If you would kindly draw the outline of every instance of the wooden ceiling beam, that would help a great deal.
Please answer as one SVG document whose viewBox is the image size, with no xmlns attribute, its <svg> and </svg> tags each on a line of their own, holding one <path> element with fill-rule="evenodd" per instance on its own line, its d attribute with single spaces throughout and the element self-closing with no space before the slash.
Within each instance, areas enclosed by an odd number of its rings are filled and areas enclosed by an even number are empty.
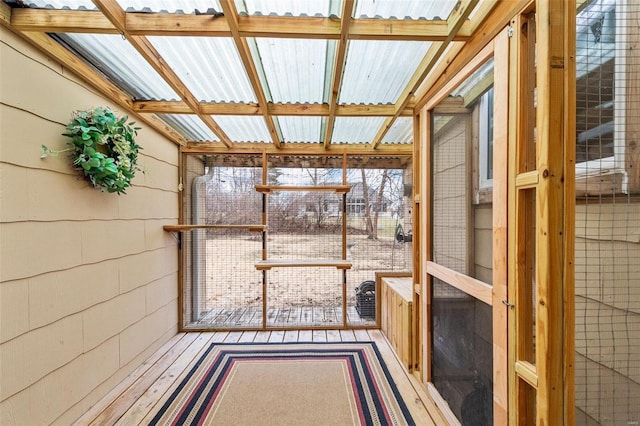
<svg viewBox="0 0 640 426">
<path fill-rule="evenodd" d="M 210 153 L 233 154 L 258 154 L 265 152 L 268 154 L 291 155 L 341 155 L 346 151 L 347 155 L 368 155 L 379 156 L 412 155 L 413 149 L 412 144 L 384 144 L 379 146 L 376 150 L 372 150 L 368 144 L 347 145 L 343 144 L 337 145 L 330 145 L 327 150 L 322 143 L 308 144 L 310 143 L 290 143 L 282 144 L 280 148 L 276 148 L 273 144 L 257 143 L 237 143 L 232 147 L 227 149 L 224 145 L 218 142 L 188 142 L 186 146 L 181 150 L 185 153 L 198 153 L 205 154 Z"/>
<path fill-rule="evenodd" d="M 209 15 L 154 13 L 126 13 L 126 29 L 130 34 L 141 35 L 168 36 L 195 36 L 218 37 L 231 37 L 232 35 L 229 25 L 226 19 L 219 15 Z"/>
<path fill-rule="evenodd" d="M 440 75 L 444 73 L 446 69 L 449 65 L 462 49 L 464 45 L 463 43 L 452 43 L 442 59 L 436 66 L 416 91 L 414 98 L 419 102 L 424 99 L 425 95 L 431 88 Z M 484 24 L 486 26 L 485 22 L 488 16 L 498 4 L 498 0 L 484 0 L 478 5 L 472 17 L 469 22 L 465 22 L 463 26 L 469 24 L 470 28 L 471 34 L 475 34 L 479 27 Z"/>
<path fill-rule="evenodd" d="M 374 138 L 370 144 L 374 150 L 380 143 L 393 124 L 400 113 L 407 105 L 423 81 L 430 73 L 447 49 L 448 46 L 476 6 L 479 0 L 462 0 L 451 13 L 447 21 L 448 35 L 442 43 L 433 43 L 400 96 L 395 105 L 396 110 L 395 115 L 386 119 Z"/>
<path fill-rule="evenodd" d="M 53 10 L 51 9 L 15 9 L 11 20 L 11 24 L 14 29 L 18 31 L 31 31 L 54 32 L 116 34 L 120 34 L 120 32 L 105 15 L 98 11 Z"/>
<path fill-rule="evenodd" d="M 329 96 L 329 114 L 326 123 L 324 139 L 324 148 L 328 149 L 331 143 L 335 120 L 338 100 L 346 58 L 349 30 L 354 4 L 354 0 L 344 0 L 341 14 L 342 18 L 340 28 L 340 38 L 337 43 L 335 59 L 331 77 L 332 77 L 331 90 Z"/>
<path fill-rule="evenodd" d="M 379 19 L 353 19 L 350 26 L 349 33 L 349 38 L 359 40 L 385 40 L 408 41 L 444 41 L 449 36 L 448 29 L 448 21 L 444 20 L 401 20 Z M 456 41 L 465 41 L 469 39 L 471 35 L 469 28 L 469 22 L 463 24 L 458 33 L 453 36 Z"/>
<path fill-rule="evenodd" d="M 509 24 L 511 18 L 528 6 L 533 0 L 517 0 L 512 1 L 501 1 L 488 11 L 484 10 L 486 14 L 480 21 L 475 31 L 476 36 L 457 51 L 454 57 L 448 59 L 447 67 L 440 72 L 434 73 L 430 79 L 429 84 L 425 84 L 420 89 L 420 93 L 416 95 L 415 111 L 421 109 L 436 93 L 440 92 L 445 85 L 449 84 L 451 79 L 480 53 L 491 40 L 502 30 Z M 474 16 L 474 20 L 481 17 Z"/>
<path fill-rule="evenodd" d="M 268 103 L 267 107 L 269 114 L 273 116 L 329 116 L 330 109 L 328 104 L 300 104 Z M 222 103 L 202 102 L 200 106 L 200 113 L 214 115 L 248 115 L 253 116 L 263 114 L 257 103 Z M 133 102 L 132 109 L 137 112 L 142 113 L 175 114 L 193 114 L 191 108 L 185 103 L 181 101 L 162 101 L 141 100 Z M 393 105 L 336 105 L 335 117 L 356 117 L 391 116 L 395 114 L 395 109 Z M 413 115 L 413 108 L 407 107 L 399 115 L 409 117 Z"/>
<path fill-rule="evenodd" d="M 12 12 L 12 8 L 7 5 L 6 3 L 2 2 L 0 2 L 0 24 L 8 28 L 12 28 L 11 26 L 11 22 L 13 13 Z"/>
<path fill-rule="evenodd" d="M 230 139 L 217 123 L 208 114 L 202 114 L 199 110 L 199 102 L 173 70 L 156 50 L 146 37 L 130 34 L 126 31 L 125 24 L 125 12 L 115 0 L 93 0 L 96 5 L 113 24 L 117 28 L 122 32 L 129 42 L 147 61 L 192 110 L 227 147 L 231 147 L 232 143 Z"/>
<path fill-rule="evenodd" d="M 465 99 L 461 97 L 450 97 L 446 98 L 441 102 L 434 109 L 434 114 L 445 115 L 465 114 L 471 112 L 467 108 L 465 104 Z"/>
<path fill-rule="evenodd" d="M 412 156 L 407 155 L 397 156 L 386 156 L 374 157 L 367 155 L 359 155 L 349 157 L 348 162 L 348 168 L 387 169 L 405 169 Z M 208 167 L 261 167 L 261 157 L 257 155 L 217 154 L 210 155 L 205 154 L 203 159 Z M 310 168 L 342 168 L 343 158 L 334 154 L 329 155 L 315 156 L 304 155 L 305 165 Z M 268 160 L 273 167 L 301 167 L 296 162 L 300 157 L 291 157 L 283 155 L 271 155 Z"/>
<path fill-rule="evenodd" d="M 238 24 L 238 14 L 233 0 L 221 0 L 220 3 L 223 9 L 226 20 L 229 26 L 239 53 L 244 67 L 254 92 L 258 100 L 258 104 L 260 108 L 273 143 L 276 148 L 279 148 L 281 143 L 273 118 L 266 107 L 268 103 L 265 92 L 259 77 L 258 71 L 254 62 L 246 39 L 240 35 Z"/>
<path fill-rule="evenodd" d="M 112 23 L 109 18 L 97 11 L 41 9 L 14 9 L 11 19 L 11 26 L 18 31 L 29 31 L 117 34 L 124 32 L 131 35 L 150 36 L 187 36 L 232 37 L 233 34 L 227 20 L 222 15 L 210 15 L 123 12 L 123 31 L 119 26 Z M 296 38 L 306 39 L 340 39 L 342 19 L 320 17 L 237 16 L 237 26 L 240 37 Z M 442 41 L 448 37 L 446 20 L 363 19 L 350 19 L 349 39 L 360 40 Z M 463 24 L 459 32 L 453 36 L 455 41 L 467 41 L 472 33 L 472 24 L 475 20 Z"/>
</svg>

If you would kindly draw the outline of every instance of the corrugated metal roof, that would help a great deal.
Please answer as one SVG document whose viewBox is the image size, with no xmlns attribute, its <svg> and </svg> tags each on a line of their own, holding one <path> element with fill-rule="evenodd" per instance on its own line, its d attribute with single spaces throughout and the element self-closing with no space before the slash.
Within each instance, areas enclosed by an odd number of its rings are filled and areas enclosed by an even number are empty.
<svg viewBox="0 0 640 426">
<path fill-rule="evenodd" d="M 335 41 L 312 39 L 295 39 L 255 38 L 259 54 L 259 61 L 255 64 L 262 67 L 268 83 L 268 90 L 273 102 L 290 103 L 296 102 L 313 103 L 322 103 L 325 86 L 325 76 L 327 61 L 327 52 L 328 44 L 335 44 Z"/>
<path fill-rule="evenodd" d="M 313 16 L 317 15 L 327 17 L 332 14 L 339 15 L 341 1 L 329 0 L 236 0 L 236 6 L 239 12 L 243 12 L 252 15 L 258 14 L 267 15 L 273 14 L 278 15 L 289 15 L 298 16 L 302 15 Z"/>
<path fill-rule="evenodd" d="M 452 91 L 451 96 L 457 96 L 466 97 L 469 92 L 481 81 L 486 77 L 492 73 L 494 69 L 494 61 L 492 57 L 483 64 L 472 74 L 456 88 Z"/>
<path fill-rule="evenodd" d="M 413 117 L 398 117 L 395 121 L 392 126 L 382 140 L 381 143 L 386 144 L 409 144 L 413 143 Z"/>
<path fill-rule="evenodd" d="M 265 119 L 261 116 L 213 116 L 213 118 L 220 126 L 232 141 L 253 142 L 263 142 L 271 140 L 269 132 L 265 123 Z"/>
<path fill-rule="evenodd" d="M 195 115 L 161 114 L 156 115 L 173 128 L 186 139 L 190 141 L 200 142 L 219 141 L 219 139 L 202 121 L 198 116 Z"/>
<path fill-rule="evenodd" d="M 177 94 L 166 82 L 132 46 L 120 35 L 99 34 L 99 35 L 70 33 L 56 35 L 89 62 L 103 73 L 112 81 L 135 99 L 158 100 L 173 100 L 178 99 Z"/>
<path fill-rule="evenodd" d="M 431 44 L 430 42 L 420 42 L 369 40 L 355 40 L 349 42 L 347 59 L 344 73 L 343 82 L 339 97 L 339 104 L 382 104 L 395 103 L 425 55 Z"/>
<path fill-rule="evenodd" d="M 281 129 L 284 142 L 315 143 L 321 142 L 322 122 L 321 117 L 289 116 L 278 116 L 277 120 Z"/>
<path fill-rule="evenodd" d="M 242 63 L 237 49 L 233 39 L 220 37 L 156 37 L 148 37 L 158 51 L 197 99 L 206 102 L 255 102 L 256 98 Z"/>
<path fill-rule="evenodd" d="M 332 136 L 332 143 L 341 144 L 362 144 L 369 143 L 375 136 L 385 119 L 384 117 L 337 117 L 335 120 L 334 130 Z"/>
<path fill-rule="evenodd" d="M 441 19 L 447 19 L 453 9 L 459 0 L 444 0 L 428 1 L 420 0 L 416 1 L 400 0 L 358 0 L 355 9 L 353 16 L 357 18 L 369 17 L 371 18 L 375 17 L 388 18 L 394 17 L 400 19 L 406 18 L 413 19 L 433 19 L 438 16 Z"/>
<path fill-rule="evenodd" d="M 401 97 L 432 43 L 427 41 L 385 40 L 387 32 L 365 21 L 385 20 L 382 26 L 397 22 L 439 19 L 447 19 L 458 0 L 357 0 L 351 15 L 360 22 L 360 32 L 353 40 L 348 33 L 350 27 L 339 25 L 343 0 L 233 0 L 240 17 L 236 19 L 222 15 L 220 0 L 115 0 L 124 11 L 144 13 L 127 24 L 127 31 L 149 41 L 172 70 L 160 75 L 123 36 L 98 34 L 55 34 L 55 38 L 77 53 L 135 100 L 149 100 L 141 114 L 156 113 L 190 142 L 220 141 L 196 115 L 167 114 L 172 111 L 188 112 L 183 92 L 189 91 L 199 101 L 209 103 L 230 103 L 228 112 L 238 115 L 211 115 L 232 142 L 272 142 L 273 126 L 282 143 L 323 144 L 329 115 L 337 113 L 331 93 L 334 81 L 340 81 L 337 104 L 357 107 L 340 110 L 331 133 L 331 142 L 338 144 L 370 144 L 386 120 L 386 115 L 370 116 L 375 109 L 358 109 L 358 105 L 399 105 L 409 100 Z M 412 144 L 412 118 L 398 117 L 379 143 L 384 144 Z M 91 0 L 28 0 L 31 7 L 82 10 L 96 10 Z M 170 35 L 159 34 L 157 13 L 176 14 Z M 339 37 L 347 42 L 341 76 L 333 76 L 338 56 Z M 194 15 L 215 13 L 220 14 L 210 28 Z M 248 48 L 244 54 L 251 56 L 254 67 L 245 68 L 239 49 Z M 212 105 L 201 105 L 200 113 L 217 107 Z M 82 22 L 81 15 L 73 15 L 74 22 Z M 405 22 L 406 29 L 421 22 Z M 416 34 L 416 40 L 424 40 L 425 34 Z M 184 22 L 185 33 L 180 35 L 179 28 Z M 262 86 L 263 94 L 255 93 L 257 86 Z M 109 27 L 95 31 L 114 31 Z M 292 27 L 285 27 L 290 17 Z M 293 17 L 316 17 L 297 20 Z M 246 103 L 256 104 L 244 109 Z"/>
<path fill-rule="evenodd" d="M 218 12 L 221 12 L 222 8 L 218 0 L 117 0 L 118 4 L 125 10 L 157 12 L 165 11 L 169 13 L 175 13 L 179 11 L 186 14 L 194 13 L 197 10 L 202 13 L 206 13 L 209 9 L 213 9 Z"/>
<path fill-rule="evenodd" d="M 126 11 L 134 11 L 155 12 L 182 13 L 189 14 L 193 13 L 197 10 L 204 13 L 211 8 L 219 12 L 222 10 L 218 0 L 116 0 L 119 5 Z M 79 10 L 77 9 L 97 10 L 95 4 L 90 0 L 30 0 L 26 2 L 30 7 L 43 8 L 64 9 Z"/>
<path fill-rule="evenodd" d="M 42 8 L 65 9 L 69 9 L 73 10 L 82 9 L 92 10 L 97 9 L 94 3 L 90 0 L 29 0 L 25 1 L 30 7 L 35 8 Z"/>
</svg>

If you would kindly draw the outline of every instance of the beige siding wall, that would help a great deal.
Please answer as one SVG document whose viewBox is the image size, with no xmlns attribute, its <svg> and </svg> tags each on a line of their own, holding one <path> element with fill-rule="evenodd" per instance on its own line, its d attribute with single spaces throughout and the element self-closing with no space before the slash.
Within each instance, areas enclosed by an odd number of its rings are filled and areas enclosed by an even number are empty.
<svg viewBox="0 0 640 426">
<path fill-rule="evenodd" d="M 638 419 L 640 401 L 640 203 L 626 203 L 624 196 L 617 203 L 580 205 L 576 208 L 576 406 L 588 416 L 604 425 L 627 424 Z"/>
<path fill-rule="evenodd" d="M 493 222 L 493 210 L 491 205 L 484 205 L 482 206 L 475 206 L 474 211 L 474 268 L 475 270 L 472 276 L 486 283 L 493 284 Z"/>
<path fill-rule="evenodd" d="M 466 163 L 468 128 L 468 121 L 465 117 L 459 116 L 452 119 L 445 128 L 436 134 L 433 145 L 433 254 L 435 262 L 464 274 L 469 274 L 469 235 L 467 186 L 469 179 Z"/>
<path fill-rule="evenodd" d="M 92 188 L 71 168 L 66 155 L 40 159 L 40 145 L 45 144 L 53 149 L 64 149 L 67 139 L 61 135 L 73 111 L 111 104 L 89 89 L 76 77 L 5 29 L 0 27 L 0 242 L 0 425 L 70 424 L 177 331 L 177 248 L 174 238 L 162 230 L 162 225 L 178 222 L 178 151 L 175 145 L 144 125 L 137 140 L 144 148 L 139 159 L 145 174 L 138 173 L 127 195 L 106 194 Z"/>
</svg>

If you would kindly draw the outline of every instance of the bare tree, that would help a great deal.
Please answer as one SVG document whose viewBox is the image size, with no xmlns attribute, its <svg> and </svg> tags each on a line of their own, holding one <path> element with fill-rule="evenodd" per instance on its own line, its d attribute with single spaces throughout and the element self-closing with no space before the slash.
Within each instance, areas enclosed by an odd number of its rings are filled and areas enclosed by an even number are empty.
<svg viewBox="0 0 640 426">
<path fill-rule="evenodd" d="M 364 203 L 364 208 L 365 214 L 364 218 L 365 224 L 365 228 L 369 239 L 377 239 L 377 232 L 374 236 L 374 230 L 371 215 L 371 204 L 369 198 L 369 189 L 368 185 L 366 172 L 364 168 L 361 171 L 362 187 Z"/>
<path fill-rule="evenodd" d="M 372 181 L 367 176 L 365 169 L 361 169 L 362 188 L 364 203 L 364 214 L 365 228 L 369 239 L 378 240 L 378 220 L 380 212 L 383 210 L 386 203 L 385 196 L 385 188 L 389 177 L 388 170 L 382 170 L 380 177 L 379 185 L 376 187 Z M 375 181 L 379 180 L 376 177 Z"/>
<path fill-rule="evenodd" d="M 384 196 L 385 186 L 388 179 L 388 170 L 384 169 L 382 174 L 380 186 L 377 193 L 377 200 L 375 204 L 374 214 L 372 222 L 372 236 L 368 237 L 371 239 L 377 239 L 378 237 L 377 233 L 378 225 L 378 219 L 380 211 L 383 209 L 384 203 Z"/>
</svg>

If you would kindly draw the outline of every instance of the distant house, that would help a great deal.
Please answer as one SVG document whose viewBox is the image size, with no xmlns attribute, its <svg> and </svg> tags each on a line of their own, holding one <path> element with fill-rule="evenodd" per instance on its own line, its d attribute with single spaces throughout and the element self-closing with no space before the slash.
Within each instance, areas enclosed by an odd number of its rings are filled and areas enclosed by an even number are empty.
<svg viewBox="0 0 640 426">
<path fill-rule="evenodd" d="M 304 200 L 304 210 L 307 215 L 318 213 L 318 207 L 321 206 L 321 213 L 328 218 L 340 215 L 342 198 L 333 194 L 316 192 L 312 192 L 305 195 Z M 365 206 L 365 199 L 362 183 L 354 183 L 347 195 L 347 215 L 353 217 L 364 216 L 366 211 Z M 383 196 L 382 201 L 378 206 L 378 190 L 370 187 L 368 189 L 369 204 L 372 213 L 376 212 L 384 214 L 388 212 L 390 215 L 391 202 L 388 198 Z"/>
</svg>

